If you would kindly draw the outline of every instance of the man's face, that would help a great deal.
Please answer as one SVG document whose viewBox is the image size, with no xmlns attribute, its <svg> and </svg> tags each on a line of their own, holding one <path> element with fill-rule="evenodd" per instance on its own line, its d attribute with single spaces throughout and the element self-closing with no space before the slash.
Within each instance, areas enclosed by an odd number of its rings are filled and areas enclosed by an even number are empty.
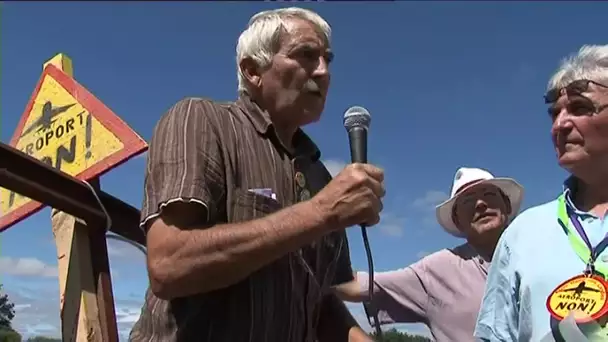
<svg viewBox="0 0 608 342">
<path fill-rule="evenodd" d="M 329 64 L 333 56 L 322 33 L 317 31 L 314 25 L 307 21 L 298 19 L 289 19 L 289 31 L 281 34 L 280 48 L 273 58 L 270 66 L 261 73 L 261 91 L 263 100 L 267 110 L 272 114 L 279 115 L 273 121 L 288 123 L 299 126 L 318 121 L 324 108 L 330 82 Z"/>
<path fill-rule="evenodd" d="M 464 190 L 459 196 L 454 207 L 454 217 L 458 228 L 466 234 L 468 238 L 478 241 L 497 241 L 508 222 L 508 217 L 511 211 L 511 207 L 509 202 L 500 190 L 495 185 L 481 183 Z"/>
<path fill-rule="evenodd" d="M 569 91 L 563 90 L 557 99 L 548 110 L 552 120 L 551 134 L 559 165 L 579 178 L 585 179 L 594 170 L 601 172 L 607 170 L 608 163 L 608 88 L 589 82 L 584 92 Z"/>
</svg>

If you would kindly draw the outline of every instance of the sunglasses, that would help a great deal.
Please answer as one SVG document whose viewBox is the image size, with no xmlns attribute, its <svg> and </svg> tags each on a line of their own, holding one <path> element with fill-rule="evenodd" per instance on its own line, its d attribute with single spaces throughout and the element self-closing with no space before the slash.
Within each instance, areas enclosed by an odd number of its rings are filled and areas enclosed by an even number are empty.
<svg viewBox="0 0 608 342">
<path fill-rule="evenodd" d="M 587 92 L 590 84 L 594 84 L 597 86 L 604 88 L 608 88 L 608 86 L 594 81 L 584 79 L 575 81 L 569 84 L 564 88 L 555 88 L 550 90 L 545 94 L 544 99 L 546 104 L 554 103 L 558 100 L 561 95 L 563 89 L 564 89 L 568 96 L 580 95 L 585 92 Z"/>
</svg>

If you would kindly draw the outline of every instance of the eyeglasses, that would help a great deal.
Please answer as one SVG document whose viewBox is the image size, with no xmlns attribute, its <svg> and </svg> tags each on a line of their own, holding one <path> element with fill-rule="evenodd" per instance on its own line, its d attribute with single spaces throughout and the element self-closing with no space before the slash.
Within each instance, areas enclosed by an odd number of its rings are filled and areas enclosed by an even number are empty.
<svg viewBox="0 0 608 342">
<path fill-rule="evenodd" d="M 549 104 L 557 102 L 557 101 L 561 95 L 563 89 L 568 96 L 576 96 L 580 99 L 568 102 L 566 106 L 569 112 L 577 116 L 583 116 L 597 114 L 608 108 L 608 104 L 598 105 L 588 98 L 582 95 L 582 93 L 587 92 L 590 84 L 594 84 L 600 87 L 608 89 L 608 86 L 591 80 L 578 80 L 568 84 L 565 88 L 557 88 L 549 90 L 545 96 L 545 103 Z M 559 114 L 559 109 L 551 105 L 548 109 L 549 116 L 553 119 Z"/>
<path fill-rule="evenodd" d="M 580 95 L 585 92 L 587 92 L 590 84 L 594 84 L 600 87 L 608 88 L 608 86 L 591 80 L 584 80 L 577 80 L 569 84 L 563 88 L 555 88 L 550 90 L 545 94 L 544 99 L 546 104 L 554 103 L 558 100 L 561 95 L 562 89 L 565 89 L 567 95 L 571 96 L 574 95 Z"/>
</svg>

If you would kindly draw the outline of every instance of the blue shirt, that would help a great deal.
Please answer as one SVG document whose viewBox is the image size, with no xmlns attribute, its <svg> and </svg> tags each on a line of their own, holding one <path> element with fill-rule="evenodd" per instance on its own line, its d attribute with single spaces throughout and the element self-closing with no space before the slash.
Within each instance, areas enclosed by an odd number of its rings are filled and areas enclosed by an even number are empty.
<svg viewBox="0 0 608 342">
<path fill-rule="evenodd" d="M 513 220 L 500 239 L 492 260 L 482 304 L 475 329 L 475 336 L 482 341 L 499 341 L 510 342 L 539 341 L 551 334 L 550 315 L 546 307 L 546 301 L 551 292 L 562 282 L 583 272 L 586 265 L 575 252 L 571 246 L 566 233 L 557 221 L 558 199 L 526 210 Z M 576 190 L 575 180 L 572 178 L 565 182 L 564 191 L 566 202 L 576 213 L 590 241 L 595 247 L 608 232 L 608 220 L 603 220 L 591 214 L 577 210 L 571 199 L 571 193 Z M 596 262 L 608 263 L 608 248 L 601 253 Z"/>
</svg>

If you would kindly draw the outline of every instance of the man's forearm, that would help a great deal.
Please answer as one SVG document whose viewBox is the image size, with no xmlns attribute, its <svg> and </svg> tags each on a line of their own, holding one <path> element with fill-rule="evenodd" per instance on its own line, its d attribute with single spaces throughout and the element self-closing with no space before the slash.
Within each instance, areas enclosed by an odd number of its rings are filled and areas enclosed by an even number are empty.
<svg viewBox="0 0 608 342">
<path fill-rule="evenodd" d="M 323 301 L 319 319 L 319 325 L 317 331 L 317 337 L 319 342 L 346 342 L 373 341 L 360 327 L 343 302 L 337 296 L 332 293 L 325 296 Z"/>
<path fill-rule="evenodd" d="M 192 229 L 185 230 L 167 226 L 158 227 L 159 234 L 171 234 L 165 238 L 161 236 L 149 240 L 161 245 L 155 250 L 163 250 L 162 255 L 148 260 L 152 280 L 156 280 L 158 296 L 169 298 L 182 297 L 226 287 L 236 283 L 262 267 L 291 252 L 321 237 L 328 232 L 327 225 L 311 202 L 302 202 L 260 219 L 234 224 L 223 224 L 208 228 Z M 154 222 L 148 234 L 154 234 Z M 148 246 L 149 251 L 156 246 Z M 154 281 L 151 282 L 154 290 Z"/>
<path fill-rule="evenodd" d="M 363 302 L 369 299 L 369 294 L 367 289 L 363 289 L 361 282 L 358 278 L 359 276 L 357 272 L 353 272 L 353 280 L 349 282 L 338 285 L 333 288 L 334 292 L 338 297 L 340 299 L 344 301 L 358 303 Z M 377 287 L 373 288 L 377 290 Z"/>
</svg>

